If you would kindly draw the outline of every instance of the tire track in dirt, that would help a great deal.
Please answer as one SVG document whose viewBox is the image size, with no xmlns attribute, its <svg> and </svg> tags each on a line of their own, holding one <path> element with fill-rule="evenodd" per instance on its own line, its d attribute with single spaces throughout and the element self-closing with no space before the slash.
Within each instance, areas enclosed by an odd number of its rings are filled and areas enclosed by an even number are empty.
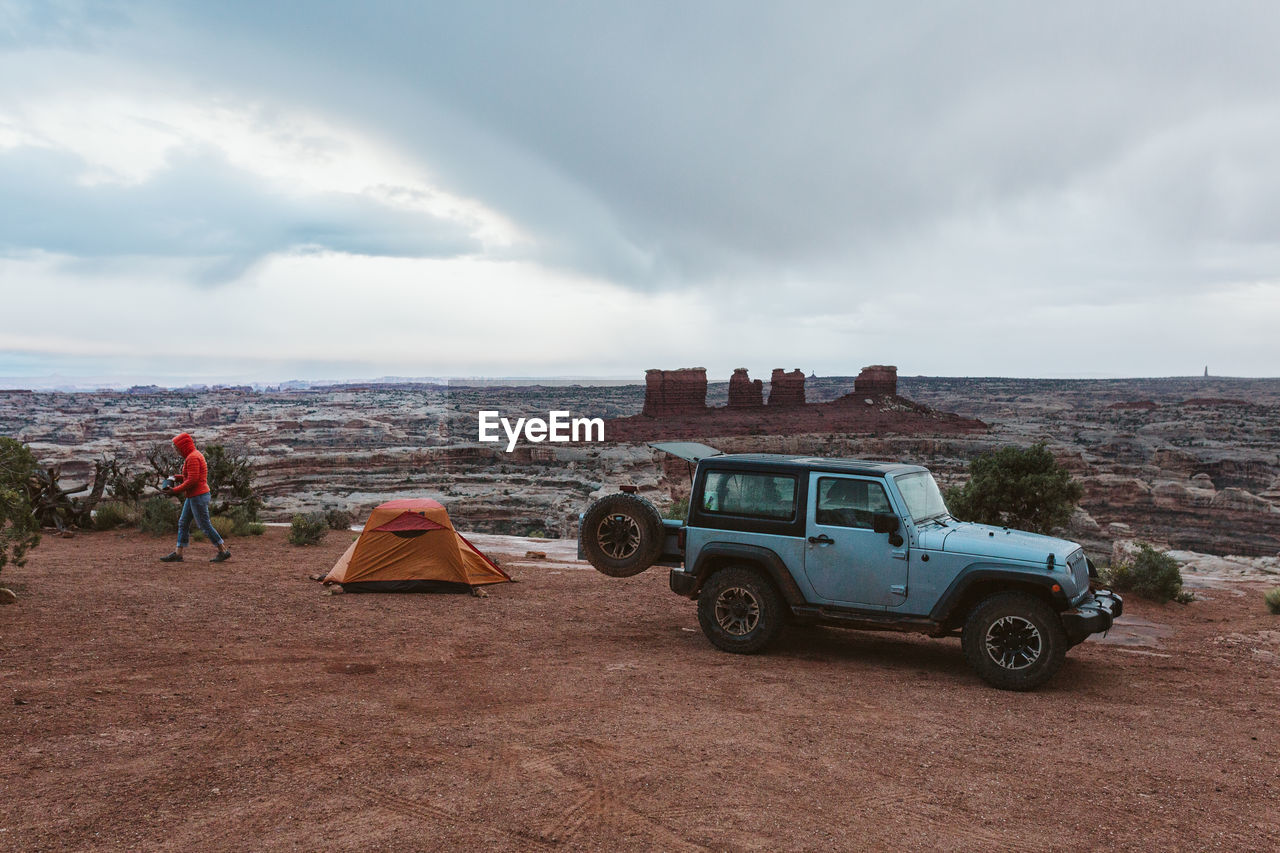
<svg viewBox="0 0 1280 853">
<path fill-rule="evenodd" d="M 593 818 L 600 819 L 603 815 L 603 802 L 599 792 L 593 789 L 588 789 L 578 794 L 569 806 L 562 811 L 551 821 L 543 825 L 533 833 L 537 839 L 553 844 L 563 844 L 578 835 L 584 825 Z"/>
<path fill-rule="evenodd" d="M 461 820 L 461 816 L 429 803 L 385 791 L 377 795 L 376 801 L 379 806 L 401 816 L 428 823 L 443 823 L 452 826 Z"/>
<path fill-rule="evenodd" d="M 451 811 L 424 801 L 389 792 L 384 792 L 378 796 L 377 805 L 393 814 L 429 826 L 437 832 L 436 843 L 430 850 L 457 849 L 457 842 L 450 838 L 449 832 L 465 829 L 469 831 L 482 833 L 490 843 L 509 843 L 515 839 L 545 842 L 541 839 L 478 820 L 472 820 L 469 815 Z"/>
<path fill-rule="evenodd" d="M 702 846 L 688 840 L 653 818 L 637 810 L 625 801 L 625 792 L 619 792 L 617 783 L 605 778 L 604 769 L 623 757 L 616 748 L 590 738 L 573 738 L 557 743 L 551 748 L 519 763 L 523 770 L 549 786 L 564 791 L 572 796 L 567 806 L 552 814 L 526 836 L 531 839 L 554 845 L 566 844 L 584 835 L 588 828 L 614 830 L 621 834 L 644 834 L 665 850 L 689 851 L 706 850 Z M 586 754 L 586 771 L 580 775 L 562 770 L 561 765 L 566 760 L 580 759 Z"/>
</svg>

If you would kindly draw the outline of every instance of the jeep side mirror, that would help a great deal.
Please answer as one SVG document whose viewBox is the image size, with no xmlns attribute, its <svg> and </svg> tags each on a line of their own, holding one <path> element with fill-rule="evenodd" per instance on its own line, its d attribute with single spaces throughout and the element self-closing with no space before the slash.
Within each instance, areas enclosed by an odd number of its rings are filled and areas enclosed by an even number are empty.
<svg viewBox="0 0 1280 853">
<path fill-rule="evenodd" d="M 899 530 L 900 524 L 898 517 L 896 515 L 883 513 L 875 513 L 872 518 L 872 526 L 873 532 L 881 534 L 891 534 L 895 533 Z"/>
</svg>

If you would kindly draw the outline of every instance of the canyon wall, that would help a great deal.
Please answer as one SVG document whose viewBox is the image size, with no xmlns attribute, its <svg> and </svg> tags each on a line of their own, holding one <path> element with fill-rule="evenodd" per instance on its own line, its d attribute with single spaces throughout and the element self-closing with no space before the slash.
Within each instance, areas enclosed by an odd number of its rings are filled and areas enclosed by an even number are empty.
<svg viewBox="0 0 1280 853">
<path fill-rule="evenodd" d="M 908 461 L 928 465 L 944 487 L 963 484 L 971 458 L 999 447 L 1044 441 L 1084 488 L 1084 498 L 1066 533 L 1102 560 L 1115 539 L 1136 539 L 1213 554 L 1276 555 L 1280 543 L 1280 379 L 1059 380 L 898 378 L 901 397 L 858 395 L 854 376 L 808 378 L 806 398 L 824 401 L 797 407 L 725 406 L 729 382 L 709 383 L 707 397 L 718 405 L 673 419 L 640 418 L 647 386 L 392 387 L 273 392 L 21 393 L 0 391 L 0 433 L 29 443 L 38 460 L 63 464 L 66 485 L 88 482 L 95 457 L 120 453 L 137 459 L 148 446 L 188 429 L 202 446 L 217 442 L 246 449 L 254 460 L 267 503 L 266 519 L 286 521 L 295 512 L 341 505 L 361 512 L 391 497 L 431 496 L 445 503 L 463 530 L 574 536 L 578 515 L 593 497 L 628 483 L 664 507 L 687 486 L 687 467 L 643 446 L 647 440 L 690 438 L 728 451 L 776 452 Z M 476 411 L 493 408 L 508 416 L 541 416 L 556 408 L 607 419 L 604 444 L 523 444 L 509 455 L 493 444 L 478 445 Z"/>
</svg>

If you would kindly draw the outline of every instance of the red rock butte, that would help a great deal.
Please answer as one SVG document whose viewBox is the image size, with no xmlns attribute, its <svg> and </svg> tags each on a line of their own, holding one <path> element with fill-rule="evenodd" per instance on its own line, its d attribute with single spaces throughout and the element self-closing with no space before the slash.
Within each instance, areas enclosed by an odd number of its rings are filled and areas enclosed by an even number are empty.
<svg viewBox="0 0 1280 853">
<path fill-rule="evenodd" d="M 805 377 L 802 371 L 796 369 L 789 373 L 780 368 L 775 368 L 772 372 L 769 399 L 767 403 L 771 406 L 805 406 Z"/>
<path fill-rule="evenodd" d="M 613 419 L 606 424 L 606 436 L 613 440 L 634 441 L 740 435 L 790 435 L 810 433 L 848 433 L 947 434 L 986 431 L 987 424 L 950 413 L 940 412 L 897 395 L 897 366 L 875 365 L 865 367 L 855 379 L 853 392 L 827 403 L 806 403 L 804 373 L 800 370 L 773 369 L 766 403 L 762 380 L 752 380 L 744 367 L 735 370 L 729 381 L 727 407 L 707 407 L 706 398 L 708 385 L 705 367 L 647 371 L 645 400 L 641 415 Z"/>
<path fill-rule="evenodd" d="M 666 371 L 655 369 L 646 370 L 646 390 L 643 415 L 658 418 L 701 411 L 706 408 L 705 402 L 707 390 L 706 368 L 698 367 Z"/>
<path fill-rule="evenodd" d="M 863 368 L 855 381 L 854 395 L 863 397 L 896 396 L 897 392 L 897 367 L 888 365 L 874 365 Z"/>
<path fill-rule="evenodd" d="M 762 380 L 750 380 L 747 368 L 736 368 L 730 379 L 728 393 L 728 407 L 733 408 L 756 408 L 764 405 Z"/>
</svg>

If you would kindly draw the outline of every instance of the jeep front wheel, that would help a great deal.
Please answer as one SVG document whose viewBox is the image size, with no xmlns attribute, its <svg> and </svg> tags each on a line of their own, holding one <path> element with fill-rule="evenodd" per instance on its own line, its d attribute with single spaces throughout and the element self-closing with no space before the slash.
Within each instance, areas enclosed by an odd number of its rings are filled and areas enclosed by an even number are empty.
<svg viewBox="0 0 1280 853">
<path fill-rule="evenodd" d="M 1027 593 L 1007 592 L 993 595 L 980 602 L 969 615 L 963 628 L 962 643 L 967 660 L 980 677 L 997 688 L 1019 691 L 1034 689 L 1054 675 L 1062 664 L 1069 644 L 1057 613 L 1043 601 Z"/>
<path fill-rule="evenodd" d="M 664 532 L 662 518 L 655 506 L 644 498 L 629 493 L 619 493 L 606 496 L 594 502 L 583 516 L 580 533 L 584 552 L 591 565 L 599 571 L 612 577 L 631 577 L 644 571 L 660 558 L 662 551 Z"/>
<path fill-rule="evenodd" d="M 780 630 L 783 617 L 781 599 L 770 581 L 757 570 L 741 567 L 731 567 L 716 572 L 704 584 L 699 595 L 698 616 L 702 630 L 712 644 L 725 651 L 742 654 L 752 654 L 763 650 Z"/>
</svg>

